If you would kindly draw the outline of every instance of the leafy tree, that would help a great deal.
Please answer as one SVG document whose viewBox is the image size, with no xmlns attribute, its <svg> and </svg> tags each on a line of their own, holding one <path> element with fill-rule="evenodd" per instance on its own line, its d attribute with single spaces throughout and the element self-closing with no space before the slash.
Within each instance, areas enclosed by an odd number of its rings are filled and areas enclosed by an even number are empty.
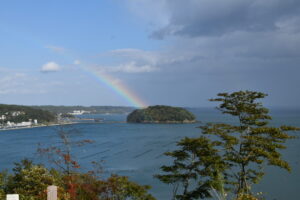
<svg viewBox="0 0 300 200">
<path fill-rule="evenodd" d="M 5 186 L 7 182 L 7 173 L 8 172 L 4 171 L 0 173 L 0 199 L 4 199 L 5 197 Z"/>
<path fill-rule="evenodd" d="M 218 191 L 223 195 L 225 190 L 229 190 L 233 192 L 238 200 L 252 199 L 256 199 L 251 192 L 251 186 L 259 182 L 266 172 L 263 169 L 265 165 L 269 165 L 279 167 L 290 172 L 291 168 L 288 163 L 283 159 L 280 151 L 286 148 L 285 144 L 287 140 L 296 138 L 288 133 L 291 131 L 296 131 L 300 129 L 296 127 L 283 125 L 275 127 L 269 125 L 271 118 L 267 109 L 258 100 L 268 96 L 262 92 L 249 91 L 241 91 L 230 93 L 220 93 L 217 98 L 209 100 L 215 102 L 221 102 L 217 108 L 224 114 L 231 116 L 236 121 L 230 124 L 222 123 L 209 123 L 200 127 L 204 135 L 198 138 L 186 138 L 178 143 L 180 149 L 166 154 L 173 157 L 174 161 L 172 166 L 163 166 L 162 170 L 169 173 L 168 175 L 157 176 L 160 180 L 168 184 L 183 183 L 183 196 L 174 196 L 178 199 L 191 199 L 196 197 L 187 195 L 200 193 L 199 197 L 209 196 L 209 190 L 211 186 L 213 191 Z M 192 180 L 201 185 L 205 185 L 204 190 L 194 187 L 187 193 L 187 183 Z M 206 166 L 213 161 L 217 161 L 210 165 L 210 173 L 207 173 Z M 202 142 L 194 143 L 197 139 L 202 139 Z M 206 158 L 215 158 L 210 161 Z M 202 152 L 202 155 L 195 152 Z M 209 152 L 204 150 L 209 148 Z M 207 183 L 202 181 L 207 179 Z"/>
<path fill-rule="evenodd" d="M 211 99 L 211 101 L 221 102 L 218 108 L 223 114 L 231 115 L 237 119 L 237 124 L 222 124 L 224 123 L 211 124 L 201 127 L 202 133 L 207 134 L 214 135 L 218 137 L 224 152 L 222 156 L 230 168 L 234 172 L 231 177 L 233 178 L 231 184 L 234 185 L 236 194 L 250 194 L 251 185 L 258 182 L 263 176 L 264 174 L 263 168 L 264 164 L 273 165 L 291 172 L 291 169 L 288 163 L 282 159 L 282 156 L 279 150 L 286 148 L 285 143 L 288 139 L 296 138 L 288 134 L 289 131 L 300 130 L 295 127 L 283 125 L 279 127 L 268 126 L 269 121 L 273 118 L 268 114 L 269 111 L 259 102 L 256 101 L 263 98 L 268 95 L 260 92 L 246 91 L 240 91 L 229 94 L 227 93 L 222 93 L 218 94 L 219 98 Z"/>
<path fill-rule="evenodd" d="M 6 181 L 2 186 L 5 193 L 16 193 L 20 195 L 21 199 L 28 200 L 38 200 L 46 198 L 46 190 L 49 185 L 59 185 L 59 181 L 57 176 L 54 176 L 54 170 L 50 171 L 42 165 L 35 165 L 30 161 L 25 159 L 19 163 L 15 163 L 15 168 L 13 168 L 13 174 L 8 175 Z M 60 190 L 61 197 L 64 193 Z"/>
<path fill-rule="evenodd" d="M 111 200 L 117 199 L 118 200 L 155 200 L 155 199 L 152 195 L 148 193 L 148 191 L 151 187 L 147 185 L 143 186 L 131 181 L 125 176 L 111 175 L 107 180 L 100 182 L 100 199 Z"/>
<path fill-rule="evenodd" d="M 49 185 L 54 185 L 58 186 L 58 199 L 61 200 L 155 200 L 155 198 L 147 192 L 150 186 L 143 186 L 129 180 L 128 177 L 123 176 L 113 175 L 104 180 L 95 175 L 95 172 L 81 173 L 73 173 L 69 175 L 63 174 L 58 171 L 53 169 L 49 170 L 42 165 L 33 164 L 31 161 L 25 159 L 19 163 L 15 163 L 12 174 L 8 174 L 5 172 L 0 173 L 0 199 L 5 199 L 5 194 L 10 193 L 15 193 L 19 194 L 22 200 L 35 200 L 46 199 L 47 194 L 46 190 Z"/>
<path fill-rule="evenodd" d="M 217 146 L 219 142 L 212 142 L 208 139 L 204 137 L 194 138 L 187 138 L 187 137 L 176 143 L 181 149 L 170 152 L 166 152 L 165 155 L 175 158 L 171 166 L 162 166 L 161 169 L 167 174 L 159 175 L 155 175 L 158 179 L 167 184 L 173 184 L 173 199 L 187 200 L 194 199 L 210 197 L 209 190 L 213 187 L 221 191 L 223 187 L 222 173 L 225 169 L 226 166 L 221 157 L 219 156 Z M 179 188 L 183 188 L 181 194 L 177 194 Z"/>
</svg>

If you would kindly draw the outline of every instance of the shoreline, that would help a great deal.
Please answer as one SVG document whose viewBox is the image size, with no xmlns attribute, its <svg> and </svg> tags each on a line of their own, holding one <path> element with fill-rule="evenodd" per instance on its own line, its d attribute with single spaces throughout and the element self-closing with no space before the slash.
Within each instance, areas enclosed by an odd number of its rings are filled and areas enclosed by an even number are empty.
<svg viewBox="0 0 300 200">
<path fill-rule="evenodd" d="M 3 131 L 15 130 L 28 129 L 38 128 L 43 127 L 60 126 L 66 125 L 81 124 L 88 124 L 90 123 L 86 122 L 83 120 L 82 122 L 78 121 L 77 123 L 76 121 L 70 122 L 60 123 L 45 125 L 30 126 L 26 127 L 20 127 L 4 128 L 0 128 L 0 132 Z M 93 123 L 100 124 L 105 124 L 122 123 L 128 123 L 125 121 L 109 121 L 104 123 L 102 122 L 91 122 L 91 123 L 95 124 Z M 88 121 L 90 120 L 85 120 Z"/>
<path fill-rule="evenodd" d="M 200 122 L 201 124 L 201 121 L 195 120 L 192 120 L 188 121 L 150 121 L 134 122 L 128 122 L 127 120 L 127 123 L 136 124 L 195 124 Z"/>
<path fill-rule="evenodd" d="M 44 125 L 46 124 L 41 125 L 24 127 L 20 127 L 4 128 L 0 128 L 0 132 L 3 131 L 15 130 L 30 129 L 45 127 L 58 126 L 70 125 L 77 124 L 89 124 L 89 123 L 83 121 L 89 121 L 90 120 L 84 120 L 82 121 L 84 122 L 75 122 L 77 121 L 61 123 L 52 124 Z M 135 122 L 119 121 L 97 122 L 93 122 L 91 123 L 102 124 L 111 124 L 120 123 L 137 124 L 175 124 L 195 124 L 201 121 L 194 120 L 196 121 L 194 121 L 176 122 L 172 121 L 164 122 L 159 122 L 155 121 L 149 122 L 138 122 L 140 123 Z"/>
<path fill-rule="evenodd" d="M 5 131 L 14 130 L 29 129 L 44 127 L 59 126 L 68 125 L 77 124 L 80 122 L 69 122 L 65 123 L 60 123 L 56 124 L 42 125 L 32 126 L 24 127 L 20 127 L 4 128 L 0 128 L 0 131 Z"/>
</svg>

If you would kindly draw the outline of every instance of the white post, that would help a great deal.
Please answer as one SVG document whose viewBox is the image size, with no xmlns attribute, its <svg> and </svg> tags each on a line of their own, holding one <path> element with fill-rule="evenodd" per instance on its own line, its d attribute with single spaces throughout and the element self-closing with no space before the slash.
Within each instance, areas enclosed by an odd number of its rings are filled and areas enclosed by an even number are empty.
<svg viewBox="0 0 300 200">
<path fill-rule="evenodd" d="M 48 186 L 47 189 L 47 200 L 57 200 L 57 186 L 55 186 L 51 185 L 53 186 Z"/>
<path fill-rule="evenodd" d="M 19 195 L 17 194 L 7 194 L 6 196 L 6 200 L 19 200 Z"/>
</svg>

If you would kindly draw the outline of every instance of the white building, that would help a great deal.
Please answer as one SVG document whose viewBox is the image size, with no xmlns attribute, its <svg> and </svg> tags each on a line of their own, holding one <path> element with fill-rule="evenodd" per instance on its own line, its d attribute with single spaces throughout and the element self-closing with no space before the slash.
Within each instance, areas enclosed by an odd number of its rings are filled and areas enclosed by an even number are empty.
<svg viewBox="0 0 300 200">
<path fill-rule="evenodd" d="M 15 124 L 15 126 L 20 127 L 25 127 L 33 125 L 32 124 L 32 122 L 28 121 L 30 122 L 23 122 Z"/>
<path fill-rule="evenodd" d="M 75 110 L 71 113 L 67 113 L 69 114 L 74 115 L 81 115 L 85 113 L 87 111 L 81 110 Z"/>
<path fill-rule="evenodd" d="M 27 127 L 32 126 L 32 122 L 31 121 L 25 122 L 16 123 L 8 121 L 7 122 L 7 127 Z"/>
<path fill-rule="evenodd" d="M 7 121 L 7 126 L 9 127 L 11 127 L 15 124 L 10 122 L 11 121 Z"/>
</svg>

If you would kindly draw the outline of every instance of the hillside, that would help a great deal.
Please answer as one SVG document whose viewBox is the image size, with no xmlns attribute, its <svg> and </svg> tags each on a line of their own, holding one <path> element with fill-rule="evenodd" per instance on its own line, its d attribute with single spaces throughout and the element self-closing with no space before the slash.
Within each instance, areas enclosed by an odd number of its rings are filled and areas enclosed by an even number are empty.
<svg viewBox="0 0 300 200">
<path fill-rule="evenodd" d="M 58 106 L 46 105 L 44 106 L 32 106 L 30 107 L 44 110 L 57 114 L 62 113 L 70 113 L 74 111 L 75 110 L 82 110 L 92 114 L 103 114 L 107 113 L 114 114 L 122 114 L 131 112 L 135 109 L 131 107 L 119 106 Z"/>
<path fill-rule="evenodd" d="M 7 123 L 8 121 L 16 123 L 27 121 L 37 119 L 39 123 L 48 122 L 52 122 L 56 120 L 56 116 L 48 111 L 46 111 L 39 109 L 32 108 L 28 106 L 12 105 L 0 104 L 0 123 Z"/>
<path fill-rule="evenodd" d="M 142 109 L 138 109 L 129 114 L 127 118 L 127 122 L 134 123 L 191 123 L 195 122 L 195 117 L 192 113 L 188 111 L 183 108 L 167 106 L 159 105 L 155 106 L 149 106 L 148 108 Z"/>
</svg>

